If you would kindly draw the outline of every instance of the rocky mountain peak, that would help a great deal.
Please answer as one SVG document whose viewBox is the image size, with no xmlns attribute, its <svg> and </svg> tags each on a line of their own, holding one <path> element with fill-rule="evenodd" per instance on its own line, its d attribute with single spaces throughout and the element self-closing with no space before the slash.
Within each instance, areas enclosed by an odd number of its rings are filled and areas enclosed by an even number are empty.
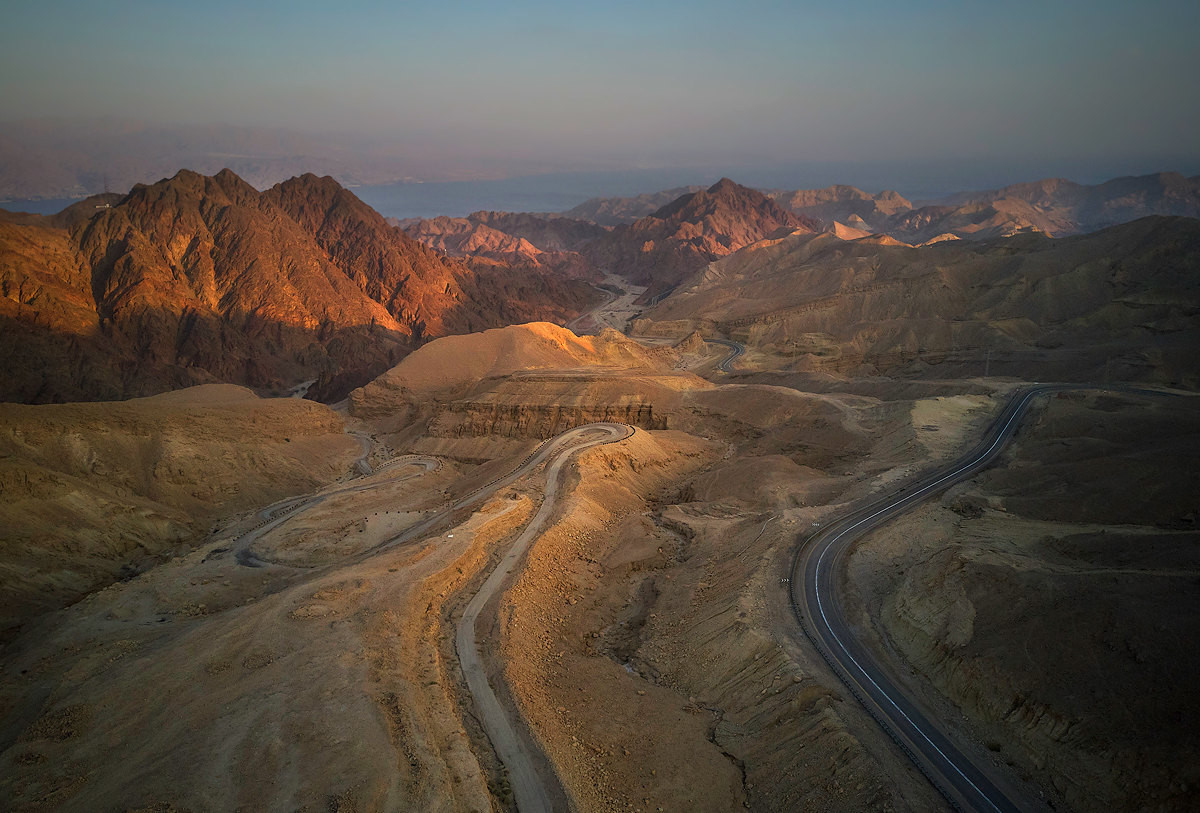
<svg viewBox="0 0 1200 813">
<path fill-rule="evenodd" d="M 271 390 L 319 377 L 311 393 L 332 400 L 386 369 L 427 338 L 542 318 L 568 319 L 595 295 L 584 284 L 503 266 L 477 270 L 425 247 L 385 223 L 380 215 L 331 178 L 306 175 L 260 193 L 229 169 L 208 177 L 186 169 L 151 185 L 140 185 L 108 208 L 83 211 L 69 231 L 51 217 L 28 223 L 8 222 L 0 233 L 0 253 L 14 256 L 1 281 L 21 299 L 0 310 L 0 380 L 6 382 L 0 400 L 33 401 L 120 399 L 218 379 Z M 51 248 L 36 253 L 28 247 L 45 244 Z"/>
</svg>

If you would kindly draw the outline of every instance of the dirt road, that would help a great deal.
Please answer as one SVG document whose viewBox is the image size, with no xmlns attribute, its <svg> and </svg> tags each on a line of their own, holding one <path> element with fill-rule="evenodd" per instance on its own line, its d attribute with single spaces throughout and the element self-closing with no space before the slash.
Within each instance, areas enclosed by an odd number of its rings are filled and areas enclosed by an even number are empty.
<svg viewBox="0 0 1200 813">
<path fill-rule="evenodd" d="M 498 756 L 508 771 L 518 810 L 522 813 L 552 813 L 549 795 L 534 768 L 533 759 L 487 680 L 476 637 L 476 622 L 485 605 L 497 592 L 539 533 L 543 525 L 553 512 L 561 467 L 575 452 L 596 445 L 623 439 L 632 432 L 631 428 L 620 424 L 594 424 L 565 432 L 556 438 L 536 460 L 556 455 L 547 470 L 544 498 L 540 509 L 467 606 L 458 628 L 456 644 L 461 666 L 470 691 L 475 701 L 480 720 Z"/>
</svg>

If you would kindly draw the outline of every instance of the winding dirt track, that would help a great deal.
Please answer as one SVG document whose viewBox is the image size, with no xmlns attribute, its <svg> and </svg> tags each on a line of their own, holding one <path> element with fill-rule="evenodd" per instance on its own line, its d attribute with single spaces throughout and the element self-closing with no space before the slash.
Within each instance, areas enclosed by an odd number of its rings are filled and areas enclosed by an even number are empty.
<svg viewBox="0 0 1200 813">
<path fill-rule="evenodd" d="M 487 602 L 494 596 L 535 539 L 554 510 L 559 475 L 563 465 L 577 451 L 600 444 L 623 440 L 634 431 L 623 424 L 601 423 L 577 428 L 559 435 L 535 459 L 519 469 L 522 474 L 551 455 L 556 455 L 547 470 L 544 498 L 539 510 L 467 606 L 457 631 L 456 646 L 461 666 L 470 692 L 474 699 L 480 720 L 499 758 L 508 772 L 518 809 L 522 813 L 552 813 L 550 796 L 535 769 L 533 757 L 488 682 L 477 642 L 476 623 Z"/>
<path fill-rule="evenodd" d="M 625 439 L 636 430 L 618 423 L 597 423 L 573 428 L 540 445 L 513 470 L 393 537 L 352 558 L 350 562 L 362 561 L 385 550 L 432 534 L 439 527 L 452 525 L 457 511 L 484 502 L 501 489 L 532 472 L 549 459 L 544 496 L 539 510 L 469 603 L 457 631 L 456 646 L 463 672 L 483 727 L 507 772 L 520 813 L 552 813 L 550 795 L 534 766 L 533 747 L 517 734 L 517 727 L 500 704 L 487 679 L 477 642 L 476 625 L 480 613 L 527 551 L 554 510 L 559 476 L 566 461 L 579 450 Z M 259 524 L 236 540 L 234 554 L 242 566 L 257 567 L 264 564 L 249 547 L 259 537 L 286 520 L 337 494 L 367 490 L 381 484 L 373 478 L 307 498 L 291 498 L 261 510 Z M 384 465 L 403 462 L 424 466 L 424 471 L 401 479 L 408 479 L 435 469 L 441 463 L 433 458 L 407 456 Z"/>
<path fill-rule="evenodd" d="M 373 489 L 386 482 L 395 483 L 421 476 L 440 467 L 441 462 L 435 458 L 407 455 L 387 462 L 379 467 L 380 472 L 395 464 L 402 463 L 422 466 L 423 470 L 415 474 L 383 481 L 375 479 L 354 481 L 351 485 L 341 486 L 305 497 L 291 498 L 264 508 L 259 512 L 260 522 L 235 540 L 231 547 L 239 564 L 248 567 L 260 567 L 268 563 L 258 558 L 249 545 L 284 522 L 322 503 L 331 497 Z M 359 464 L 365 465 L 365 453 L 356 463 L 356 471 L 360 471 Z"/>
</svg>

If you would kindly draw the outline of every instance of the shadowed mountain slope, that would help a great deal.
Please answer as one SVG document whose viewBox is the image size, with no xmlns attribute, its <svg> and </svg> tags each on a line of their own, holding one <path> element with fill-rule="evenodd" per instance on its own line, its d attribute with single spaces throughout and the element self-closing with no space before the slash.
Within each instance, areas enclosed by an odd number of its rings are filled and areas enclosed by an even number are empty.
<svg viewBox="0 0 1200 813">
<path fill-rule="evenodd" d="M 593 296 L 583 284 L 501 267 L 477 270 L 444 257 L 410 239 L 331 179 L 304 175 L 261 194 L 227 169 L 210 178 L 186 170 L 151 186 L 137 186 L 119 202 L 65 228 L 0 222 L 0 317 L 3 321 L 2 400 L 36 402 L 127 398 L 199 383 L 223 381 L 276 390 L 318 378 L 317 397 L 335 399 L 391 366 L 427 337 L 502 325 L 515 320 L 569 318 Z"/>
</svg>

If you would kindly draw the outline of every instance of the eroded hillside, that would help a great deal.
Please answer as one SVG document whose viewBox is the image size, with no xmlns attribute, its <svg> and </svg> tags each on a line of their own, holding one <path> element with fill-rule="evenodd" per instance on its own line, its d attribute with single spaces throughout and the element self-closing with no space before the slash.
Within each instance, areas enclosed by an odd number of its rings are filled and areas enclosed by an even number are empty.
<svg viewBox="0 0 1200 813">
<path fill-rule="evenodd" d="M 211 523 L 339 479 L 360 448 L 344 431 L 343 419 L 324 406 L 297 399 L 260 399 L 248 390 L 230 385 L 208 385 L 128 402 L 36 406 L 0 405 L 0 468 L 4 541 L 0 554 L 4 598 L 0 608 L 0 634 L 9 640 L 21 624 L 43 612 L 63 607 L 122 578 L 129 578 L 195 546 L 208 535 Z"/>
<path fill-rule="evenodd" d="M 916 669 L 952 703 L 945 718 L 967 714 L 996 757 L 1039 779 L 1073 810 L 1188 810 L 1194 806 L 1198 759 L 1197 658 L 1191 643 L 1200 632 L 1200 597 L 1197 593 L 1200 474 L 1196 465 L 1200 418 L 1192 397 L 1080 392 L 1050 398 L 1003 464 L 864 540 L 850 564 L 850 582 L 885 637 Z"/>
<path fill-rule="evenodd" d="M 989 372 L 1041 380 L 1139 380 L 1196 386 L 1193 358 L 1200 345 L 1200 221 L 1188 218 L 1148 218 L 1091 235 L 1057 240 L 1036 236 L 981 243 L 954 242 L 919 248 L 881 244 L 870 239 L 843 240 L 832 234 L 791 236 L 753 246 L 708 266 L 633 325 L 634 334 L 682 337 L 695 330 L 745 343 L 751 350 L 748 366 L 861 374 L 886 371 L 909 377 L 961 377 Z"/>
</svg>

